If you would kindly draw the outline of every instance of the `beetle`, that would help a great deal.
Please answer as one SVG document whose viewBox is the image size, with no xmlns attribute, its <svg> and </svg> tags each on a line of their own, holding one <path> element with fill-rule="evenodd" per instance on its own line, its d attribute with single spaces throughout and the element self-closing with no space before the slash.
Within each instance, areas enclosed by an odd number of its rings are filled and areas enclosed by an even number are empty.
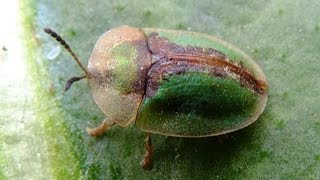
<svg viewBox="0 0 320 180">
<path fill-rule="evenodd" d="M 221 135 L 241 129 L 255 122 L 263 111 L 267 101 L 267 84 L 265 76 L 259 65 L 243 52 L 232 45 L 213 36 L 194 32 L 148 28 L 138 28 L 126 26 L 121 26 L 110 30 L 101 35 L 94 48 L 86 69 L 66 42 L 51 29 L 45 27 L 44 31 L 61 43 L 70 53 L 85 74 L 83 76 L 70 78 L 66 84 L 65 91 L 75 82 L 85 78 L 89 81 L 92 91 L 93 98 L 98 106 L 107 117 L 97 128 L 86 128 L 89 135 L 96 137 L 101 135 L 111 126 L 116 124 L 125 127 L 134 121 L 137 127 L 146 132 L 145 146 L 146 152 L 141 163 L 142 168 L 149 170 L 152 166 L 152 147 L 150 133 L 160 134 L 167 136 L 197 138 Z"/>
</svg>

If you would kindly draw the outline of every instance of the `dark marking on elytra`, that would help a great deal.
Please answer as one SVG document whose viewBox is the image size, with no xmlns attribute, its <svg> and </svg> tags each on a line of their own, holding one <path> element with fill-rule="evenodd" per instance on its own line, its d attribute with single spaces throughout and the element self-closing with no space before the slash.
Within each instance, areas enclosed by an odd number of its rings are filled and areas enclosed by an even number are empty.
<svg viewBox="0 0 320 180">
<path fill-rule="evenodd" d="M 267 86 L 265 82 L 258 80 L 244 67 L 244 63 L 241 61 L 237 63 L 230 61 L 228 57 L 221 52 L 211 48 L 206 48 L 176 45 L 165 38 L 161 37 L 156 33 L 152 33 L 149 37 L 148 46 L 153 56 L 156 60 L 149 70 L 147 83 L 146 96 L 150 97 L 154 96 L 159 86 L 159 82 L 169 76 L 175 74 L 182 74 L 188 72 L 206 72 L 209 74 L 219 77 L 230 77 L 239 81 L 241 85 L 250 88 L 259 93 L 262 93 L 266 90 Z"/>
<path fill-rule="evenodd" d="M 169 57 L 169 58 L 174 61 L 184 60 L 195 64 L 204 64 L 208 67 L 214 67 L 220 69 L 222 69 L 227 75 L 232 76 L 232 73 L 233 74 L 240 77 L 239 78 L 241 85 L 251 88 L 259 93 L 263 93 L 266 89 L 266 83 L 262 81 L 258 80 L 249 72 L 245 69 L 236 65 L 234 63 L 219 59 L 215 57 L 209 56 L 202 56 L 182 55 L 175 55 L 171 57 Z"/>
</svg>

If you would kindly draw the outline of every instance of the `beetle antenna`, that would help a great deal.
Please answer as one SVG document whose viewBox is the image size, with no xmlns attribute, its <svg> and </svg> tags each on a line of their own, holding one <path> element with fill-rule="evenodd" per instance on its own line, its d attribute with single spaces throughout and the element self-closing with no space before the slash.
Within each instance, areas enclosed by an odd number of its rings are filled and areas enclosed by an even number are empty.
<svg viewBox="0 0 320 180">
<path fill-rule="evenodd" d="M 67 42 L 60 37 L 62 36 L 59 36 L 56 32 L 49 28 L 45 28 L 44 31 L 56 40 L 67 50 L 78 64 L 83 71 L 85 72 L 86 76 L 82 77 L 81 79 L 82 79 L 88 76 L 88 74 L 87 70 L 82 64 L 78 58 L 67 43 L 65 43 Z M 70 83 L 69 88 L 73 82 L 77 81 L 79 80 L 74 80 Z M 69 82 L 72 78 L 68 81 Z"/>
<path fill-rule="evenodd" d="M 73 83 L 82 79 L 86 78 L 86 76 L 81 76 L 83 77 L 73 77 L 69 79 L 65 85 L 64 90 L 65 92 L 69 90 L 69 89 Z"/>
</svg>

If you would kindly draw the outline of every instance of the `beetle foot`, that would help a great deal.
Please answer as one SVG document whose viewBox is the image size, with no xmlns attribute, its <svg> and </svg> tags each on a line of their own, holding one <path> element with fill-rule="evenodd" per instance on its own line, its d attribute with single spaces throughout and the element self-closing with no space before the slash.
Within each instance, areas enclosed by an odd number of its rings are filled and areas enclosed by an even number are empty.
<svg viewBox="0 0 320 180">
<path fill-rule="evenodd" d="M 140 163 L 141 167 L 145 170 L 151 170 L 153 165 L 151 159 L 151 157 L 149 157 L 145 156 L 144 158 Z"/>
<path fill-rule="evenodd" d="M 95 128 L 91 128 L 87 127 L 86 130 L 89 135 L 93 137 L 97 137 L 101 136 L 105 133 L 109 126 L 115 125 L 114 124 L 114 122 L 110 123 L 109 124 L 107 120 L 104 120 L 99 126 Z"/>
<path fill-rule="evenodd" d="M 140 164 L 143 169 L 148 170 L 152 169 L 153 164 L 152 161 L 152 147 L 150 135 L 148 132 L 145 140 L 145 144 L 146 154 L 145 154 L 143 159 Z"/>
</svg>

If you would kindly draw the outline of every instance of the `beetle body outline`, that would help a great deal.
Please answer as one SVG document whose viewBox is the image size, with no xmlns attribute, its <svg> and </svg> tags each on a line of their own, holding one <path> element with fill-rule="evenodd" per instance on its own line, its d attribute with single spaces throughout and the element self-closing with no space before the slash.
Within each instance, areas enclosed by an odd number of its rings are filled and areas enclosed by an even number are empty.
<svg viewBox="0 0 320 180">
<path fill-rule="evenodd" d="M 88 63 L 88 69 L 84 68 L 65 41 L 51 30 L 44 30 L 58 40 L 71 54 L 85 73 L 85 76 L 71 78 L 66 85 L 66 91 L 76 81 L 87 78 L 92 89 L 94 100 L 107 117 L 99 127 L 93 129 L 87 128 L 88 133 L 93 136 L 98 136 L 104 133 L 108 127 L 116 124 L 125 127 L 134 120 L 141 130 L 147 132 L 146 143 L 146 154 L 141 164 L 143 168 L 148 169 L 152 166 L 151 160 L 152 150 L 150 132 L 169 136 L 184 137 L 200 137 L 215 136 L 232 132 L 243 128 L 255 122 L 263 111 L 267 101 L 267 85 L 265 76 L 259 65 L 255 63 L 252 59 L 236 47 L 213 36 L 193 32 L 150 28 L 135 28 L 127 26 L 122 26 L 110 30 L 102 35 L 97 42 Z M 161 113 L 152 113 L 153 104 L 161 102 L 161 93 L 167 94 L 171 91 L 172 100 L 182 96 L 173 94 L 177 92 L 189 94 L 186 99 L 178 102 L 182 104 L 174 105 L 176 116 L 166 117 L 161 114 L 169 109 L 161 109 Z M 204 118 L 208 113 L 199 111 L 203 106 L 213 107 L 218 115 L 220 110 L 226 110 L 237 116 L 219 115 L 223 117 L 216 124 L 226 124 L 224 128 L 219 126 L 215 129 L 215 124 L 202 126 L 198 121 L 204 119 L 206 123 L 213 117 L 220 117 L 212 113 L 209 118 Z M 193 93 L 197 94 L 192 88 L 198 86 L 197 92 L 201 92 L 202 89 L 207 89 L 204 94 L 200 94 L 195 98 L 200 99 L 208 94 L 209 99 L 197 102 L 199 106 L 188 102 L 188 98 L 192 99 Z M 175 125 L 180 123 L 176 121 L 187 109 L 193 111 L 179 119 L 185 127 L 175 129 Z M 227 124 L 235 117 L 240 117 L 241 121 L 236 124 Z M 181 85 L 181 88 L 171 88 L 171 87 Z M 219 94 L 209 94 L 213 90 Z M 228 102 L 232 97 L 238 101 L 232 101 Z M 189 117 L 190 121 L 181 121 Z M 171 103 L 165 101 L 164 106 Z M 160 97 L 160 101 L 153 101 Z"/>
</svg>

